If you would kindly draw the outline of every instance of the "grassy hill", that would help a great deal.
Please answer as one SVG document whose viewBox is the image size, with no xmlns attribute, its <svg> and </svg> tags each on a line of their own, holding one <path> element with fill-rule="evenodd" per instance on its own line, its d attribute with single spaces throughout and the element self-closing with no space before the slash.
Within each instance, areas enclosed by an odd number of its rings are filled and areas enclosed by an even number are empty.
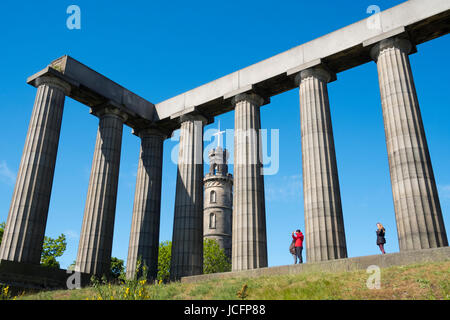
<svg viewBox="0 0 450 320">
<path fill-rule="evenodd" d="M 381 289 L 368 289 L 366 285 L 367 280 L 370 275 L 364 271 L 342 272 L 337 273 L 311 272 L 293 275 L 286 275 L 268 276 L 256 278 L 242 278 L 213 280 L 196 283 L 182 283 L 156 284 L 150 285 L 142 281 L 136 281 L 121 285 L 98 285 L 77 290 L 62 290 L 42 292 L 33 294 L 25 294 L 14 298 L 40 300 L 55 299 L 88 300 L 95 299 L 221 299 L 227 300 L 238 299 L 262 300 L 269 299 L 273 300 L 298 299 L 371 299 L 450 299 L 450 261 L 399 266 L 381 269 Z"/>
</svg>

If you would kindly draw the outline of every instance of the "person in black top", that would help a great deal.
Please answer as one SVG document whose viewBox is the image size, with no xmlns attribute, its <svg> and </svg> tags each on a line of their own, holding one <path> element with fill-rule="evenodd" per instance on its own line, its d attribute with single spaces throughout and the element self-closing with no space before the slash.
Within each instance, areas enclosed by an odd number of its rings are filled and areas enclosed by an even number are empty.
<svg viewBox="0 0 450 320">
<path fill-rule="evenodd" d="M 377 240 L 376 244 L 378 245 L 383 255 L 384 253 L 385 255 L 384 244 L 386 243 L 385 234 L 385 229 L 381 223 L 377 223 L 377 229 L 376 233 L 377 235 Z"/>
</svg>

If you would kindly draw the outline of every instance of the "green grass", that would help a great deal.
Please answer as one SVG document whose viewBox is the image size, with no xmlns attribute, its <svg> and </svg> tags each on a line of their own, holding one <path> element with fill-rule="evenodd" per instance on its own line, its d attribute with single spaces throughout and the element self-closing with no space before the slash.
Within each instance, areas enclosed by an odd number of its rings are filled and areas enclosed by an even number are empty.
<svg viewBox="0 0 450 320">
<path fill-rule="evenodd" d="M 284 275 L 266 276 L 255 278 L 241 278 L 212 280 L 195 283 L 183 283 L 177 282 L 166 284 L 152 285 L 134 282 L 123 285 L 102 285 L 75 290 L 64 290 L 48 291 L 31 294 L 25 294 L 15 298 L 20 299 L 44 300 L 53 299 L 57 300 L 66 299 L 74 300 L 99 299 L 144 299 L 161 300 L 184 299 L 238 300 L 242 298 L 252 300 L 290 300 L 361 299 L 365 300 L 388 299 L 441 299 L 450 300 L 450 261 L 393 267 L 381 269 L 381 289 L 367 289 L 366 282 L 370 275 L 363 270 L 359 271 L 330 273 L 322 272 L 310 272 L 294 275 Z"/>
</svg>

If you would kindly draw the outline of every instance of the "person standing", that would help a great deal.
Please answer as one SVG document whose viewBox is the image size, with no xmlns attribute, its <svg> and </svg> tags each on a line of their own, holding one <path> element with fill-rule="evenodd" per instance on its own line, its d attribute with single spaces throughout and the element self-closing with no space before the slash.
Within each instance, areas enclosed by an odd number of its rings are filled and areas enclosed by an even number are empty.
<svg viewBox="0 0 450 320">
<path fill-rule="evenodd" d="M 385 254 L 384 245 L 386 243 L 385 234 L 385 229 L 381 223 L 377 223 L 377 228 L 376 232 L 377 236 L 377 242 L 376 242 L 379 247 L 382 254 Z"/>
<path fill-rule="evenodd" d="M 292 241 L 289 247 L 289 251 L 291 254 L 294 260 L 294 262 L 295 264 L 297 260 L 296 256 L 295 247 L 295 240 L 292 240 Z"/>
<path fill-rule="evenodd" d="M 298 228 L 296 231 L 292 233 L 293 240 L 295 240 L 295 264 L 297 264 L 297 257 L 299 261 L 299 263 L 303 263 L 302 256 L 303 244 L 304 236 L 300 230 Z"/>
</svg>

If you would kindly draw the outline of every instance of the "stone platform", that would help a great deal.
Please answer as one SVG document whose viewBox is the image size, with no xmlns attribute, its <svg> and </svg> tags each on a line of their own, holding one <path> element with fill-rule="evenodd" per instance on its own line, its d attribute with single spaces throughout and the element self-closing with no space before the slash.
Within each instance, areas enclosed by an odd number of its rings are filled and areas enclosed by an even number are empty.
<svg viewBox="0 0 450 320">
<path fill-rule="evenodd" d="M 398 266 L 428 262 L 434 262 L 450 260 L 450 247 L 443 247 L 430 249 L 405 251 L 404 252 L 356 257 L 352 258 L 340 259 L 319 262 L 271 267 L 241 271 L 220 273 L 185 277 L 181 278 L 181 282 L 189 283 L 209 280 L 231 278 L 250 278 L 262 276 L 297 274 L 305 272 L 337 272 L 363 270 L 372 265 L 375 265 L 381 268 L 385 268 L 393 266 Z"/>
<path fill-rule="evenodd" d="M 25 263 L 19 263 L 6 260 L 0 260 L 0 284 L 6 285 L 18 292 L 24 289 L 28 291 L 35 291 L 53 289 L 67 289 L 67 280 L 73 273 L 63 269 L 47 267 Z M 82 273 L 80 273 L 80 285 L 83 286 L 89 284 L 91 275 Z"/>
</svg>

